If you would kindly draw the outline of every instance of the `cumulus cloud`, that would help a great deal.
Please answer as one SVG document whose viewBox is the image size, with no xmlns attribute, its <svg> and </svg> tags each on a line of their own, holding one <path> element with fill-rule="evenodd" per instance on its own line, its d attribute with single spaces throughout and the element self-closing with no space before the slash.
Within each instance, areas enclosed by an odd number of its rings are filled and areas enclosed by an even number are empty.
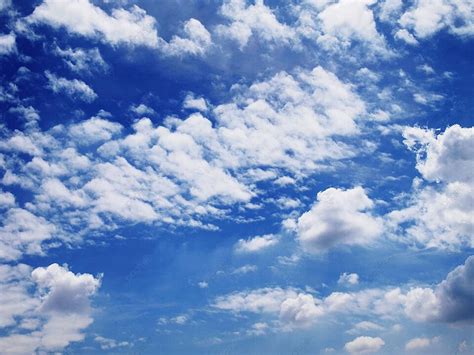
<svg viewBox="0 0 474 355">
<path fill-rule="evenodd" d="M 141 45 L 156 48 L 159 42 L 156 27 L 156 20 L 152 17 L 147 15 L 146 11 L 135 5 L 128 10 L 121 8 L 113 9 L 111 15 L 107 14 L 104 10 L 87 0 L 77 0 L 69 1 L 67 4 L 60 0 L 44 0 L 41 4 L 36 7 L 33 12 L 27 19 L 28 23 L 35 24 L 42 23 L 47 24 L 55 28 L 64 28 L 70 33 L 87 37 L 100 39 L 104 42 L 114 45 L 124 44 L 127 45 Z"/>
<path fill-rule="evenodd" d="M 341 274 L 338 280 L 338 284 L 343 285 L 351 286 L 356 285 L 359 283 L 359 275 L 355 273 L 345 273 Z"/>
<path fill-rule="evenodd" d="M 74 99 L 79 99 L 89 103 L 93 101 L 97 98 L 97 95 L 92 88 L 88 86 L 85 82 L 75 79 L 70 80 L 62 77 L 59 77 L 52 73 L 46 70 L 45 75 L 48 80 L 48 86 L 54 93 L 61 94 L 65 94 L 70 97 Z"/>
<path fill-rule="evenodd" d="M 279 242 L 278 237 L 272 234 L 267 234 L 269 235 L 257 236 L 253 237 L 246 240 L 241 239 L 235 244 L 234 248 L 237 253 L 252 253 L 259 252 L 270 247 L 275 245 Z"/>
<path fill-rule="evenodd" d="M 90 74 L 94 72 L 101 72 L 108 70 L 108 64 L 104 60 L 98 48 L 87 49 L 79 48 L 70 48 L 62 49 L 57 46 L 53 52 L 57 55 L 62 58 L 64 62 L 70 70 L 76 73 L 83 74 Z"/>
<path fill-rule="evenodd" d="M 246 292 L 236 293 L 226 296 L 217 297 L 213 305 L 214 307 L 222 310 L 226 310 L 234 312 L 246 312 L 261 313 L 278 314 L 281 328 L 283 329 L 304 328 L 313 324 L 317 317 L 322 316 L 322 310 L 311 294 L 303 293 L 293 289 L 269 288 L 264 288 Z"/>
<path fill-rule="evenodd" d="M 27 210 L 16 207 L 12 207 L 3 214 L 3 218 L 0 229 L 0 260 L 15 260 L 19 258 L 24 254 L 35 255 L 41 255 L 44 253 L 43 242 L 52 239 L 56 230 L 55 226 L 42 217 L 37 216 Z"/>
<path fill-rule="evenodd" d="M 397 232 L 402 224 L 406 223 L 405 232 L 410 237 L 409 242 L 421 247 L 426 247 L 455 250 L 467 246 L 474 246 L 474 241 L 472 233 L 474 226 L 471 216 L 474 211 L 473 189 L 474 151 L 474 129 L 454 125 L 437 135 L 432 131 L 416 128 L 406 128 L 404 132 L 405 144 L 417 154 L 417 163 L 416 167 L 425 181 L 415 180 L 414 189 L 406 208 L 392 212 L 387 216 L 390 223 L 398 227 Z"/>
<path fill-rule="evenodd" d="M 344 349 L 352 354 L 356 354 L 373 353 L 378 351 L 382 348 L 385 342 L 379 337 L 360 336 L 349 342 L 345 344 Z"/>
<path fill-rule="evenodd" d="M 474 35 L 474 18 L 472 14 L 474 10 L 474 6 L 470 0 L 420 0 L 415 2 L 399 19 L 399 23 L 402 27 L 411 31 L 420 39 L 424 39 L 429 37 L 444 29 L 455 35 L 462 36 L 470 36 Z"/>
<path fill-rule="evenodd" d="M 72 124 L 69 128 L 69 135 L 80 144 L 94 144 L 111 140 L 114 136 L 120 133 L 122 129 L 122 125 L 118 123 L 97 116 L 91 118 L 83 121 L 79 123 Z"/>
<path fill-rule="evenodd" d="M 196 97 L 191 93 L 187 95 L 186 96 L 183 102 L 183 108 L 188 109 L 195 110 L 203 112 L 207 111 L 208 107 L 207 108 L 207 103 L 205 99 L 201 97 Z"/>
<path fill-rule="evenodd" d="M 406 350 L 411 351 L 415 351 L 417 350 L 426 348 L 430 346 L 432 342 L 433 341 L 429 338 L 413 338 L 406 343 L 405 348 Z"/>
<path fill-rule="evenodd" d="M 138 105 L 133 105 L 129 107 L 130 111 L 141 117 L 148 115 L 152 115 L 156 114 L 155 110 L 152 108 L 142 103 Z"/>
<path fill-rule="evenodd" d="M 212 44 L 211 34 L 209 32 L 199 20 L 192 18 L 184 23 L 183 37 L 174 35 L 169 42 L 162 41 L 162 50 L 165 54 L 175 56 L 191 55 L 202 56 L 208 51 Z"/>
<path fill-rule="evenodd" d="M 276 16 L 273 10 L 264 4 L 263 0 L 258 0 L 253 4 L 247 5 L 245 0 L 226 0 L 222 5 L 220 11 L 223 16 L 230 21 L 225 25 L 218 25 L 216 29 L 216 33 L 221 36 L 236 41 L 242 50 L 247 44 L 252 36 L 256 36 L 259 40 L 277 45 L 290 43 L 295 40 L 295 33 L 292 27 L 280 22 Z"/>
<path fill-rule="evenodd" d="M 19 264 L 14 266 L 0 265 L 0 298 L 4 298 L 0 310 L 0 327 L 11 326 L 0 336 L 0 348 L 7 353 L 17 354 L 60 351 L 71 343 L 83 340 L 84 336 L 83 330 L 93 322 L 91 315 L 90 299 L 97 291 L 100 285 L 100 277 L 95 277 L 89 274 L 73 274 L 67 267 L 53 264 L 45 268 L 40 267 L 33 270 L 28 265 Z M 21 326 L 22 332 L 18 331 Z"/>
<path fill-rule="evenodd" d="M 387 52 L 385 40 L 377 31 L 373 13 L 369 6 L 376 2 L 372 0 L 344 0 L 331 4 L 318 14 L 318 18 L 321 22 L 321 27 L 323 35 L 317 40 L 329 47 L 335 41 L 345 47 L 350 46 L 352 40 L 356 40 L 369 43 L 372 48 L 382 53 Z"/>
<path fill-rule="evenodd" d="M 0 34 L 0 56 L 5 55 L 7 55 L 16 52 L 16 36 L 13 32 L 9 34 Z"/>
<path fill-rule="evenodd" d="M 346 190 L 334 188 L 330 188 L 317 194 L 317 200 L 310 211 L 304 213 L 298 218 L 296 227 L 298 236 L 298 240 L 304 249 L 309 252 L 315 253 L 324 251 L 339 245 L 365 245 L 372 241 L 382 233 L 382 223 L 380 218 L 373 216 L 370 212 L 374 205 L 373 201 L 368 197 L 365 191 L 361 186 Z"/>
<path fill-rule="evenodd" d="M 405 317 L 416 322 L 443 322 L 461 324 L 472 323 L 474 319 L 474 312 L 472 301 L 474 294 L 474 257 L 470 256 L 463 265 L 459 266 L 449 273 L 445 279 L 433 288 L 418 286 L 391 287 L 366 289 L 355 292 L 333 292 L 323 298 L 318 298 L 310 293 L 291 288 L 263 288 L 232 293 L 217 297 L 212 304 L 214 308 L 235 313 L 248 312 L 277 318 L 277 324 L 276 329 L 283 331 L 303 327 L 308 327 L 320 320 L 345 315 L 383 319 L 394 319 Z M 348 333 L 353 334 L 383 330 L 383 327 L 370 321 L 362 321 L 355 325 Z M 372 344 L 372 341 L 359 340 L 350 347 L 353 352 L 360 352 L 365 349 L 364 344 Z M 384 345 L 377 341 L 374 344 Z"/>
<path fill-rule="evenodd" d="M 111 115 L 103 111 L 86 120 L 58 125 L 46 131 L 37 128 L 23 132 L 3 130 L 0 151 L 8 152 L 5 172 L 2 181 L 6 186 L 20 186 L 33 193 L 28 209 L 41 217 L 49 218 L 57 228 L 59 240 L 78 241 L 91 231 L 105 231 L 130 223 L 172 224 L 211 229 L 216 229 L 211 220 L 225 218 L 236 205 L 243 209 L 259 207 L 251 200 L 261 193 L 254 185 L 263 178 L 275 182 L 275 187 L 293 183 L 295 179 L 311 175 L 331 165 L 334 161 L 354 156 L 359 149 L 341 140 L 360 134 L 359 119 L 365 112 L 365 104 L 353 90 L 353 86 L 339 80 L 337 76 L 321 67 L 310 70 L 298 70 L 291 74 L 283 72 L 250 85 L 235 85 L 233 89 L 234 97 L 222 105 L 208 106 L 206 112 L 195 112 L 182 119 L 168 117 L 162 124 L 156 125 L 148 118 L 138 119 L 126 133 L 122 125 L 113 121 Z M 68 80 L 47 72 L 54 90 L 91 97 L 78 80 Z M 276 204 L 281 209 L 296 207 L 300 202 L 296 199 L 283 198 L 265 202 Z"/>
</svg>

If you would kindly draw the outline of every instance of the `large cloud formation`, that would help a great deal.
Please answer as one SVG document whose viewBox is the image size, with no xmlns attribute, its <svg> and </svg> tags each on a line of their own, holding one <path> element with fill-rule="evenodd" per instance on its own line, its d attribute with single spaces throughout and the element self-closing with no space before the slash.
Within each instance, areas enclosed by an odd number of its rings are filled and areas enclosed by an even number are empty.
<svg viewBox="0 0 474 355">
<path fill-rule="evenodd" d="M 11 265 L 0 265 L 0 328 L 4 334 L 0 338 L 0 348 L 7 354 L 24 354 L 28 353 L 61 351 L 72 342 L 82 341 L 84 337 L 82 331 L 92 323 L 90 299 L 97 291 L 101 283 L 101 276 L 95 277 L 89 274 L 73 274 L 67 267 L 56 264 L 52 264 L 47 267 L 40 267 L 33 270 L 26 264 Z"/>
</svg>

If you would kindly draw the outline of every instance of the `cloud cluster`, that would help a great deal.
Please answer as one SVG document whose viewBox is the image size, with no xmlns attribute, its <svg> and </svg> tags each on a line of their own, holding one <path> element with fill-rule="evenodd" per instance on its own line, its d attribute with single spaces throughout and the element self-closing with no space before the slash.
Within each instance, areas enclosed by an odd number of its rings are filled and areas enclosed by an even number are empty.
<svg viewBox="0 0 474 355">
<path fill-rule="evenodd" d="M 253 207 L 251 200 L 261 193 L 255 186 L 263 178 L 281 188 L 283 179 L 294 181 L 291 176 L 309 176 L 337 161 L 357 154 L 357 149 L 341 139 L 359 135 L 359 121 L 365 110 L 365 104 L 353 90 L 352 86 L 341 81 L 332 73 L 319 66 L 310 71 L 299 70 L 293 74 L 283 72 L 248 86 L 235 86 L 233 99 L 204 113 L 193 113 L 182 120 L 169 116 L 162 125 L 156 125 L 148 118 L 138 119 L 126 133 L 122 124 L 112 121 L 110 115 L 103 111 L 86 120 L 56 126 L 44 132 L 36 126 L 26 132 L 4 130 L 0 151 L 6 152 L 2 184 L 8 187 L 19 186 L 31 192 L 33 197 L 22 209 L 30 215 L 39 218 L 38 225 L 52 224 L 35 238 L 21 244 L 23 239 L 1 237 L 2 254 L 17 258 L 23 253 L 42 253 L 41 242 L 53 238 L 72 243 L 93 232 L 110 230 L 128 223 L 171 224 L 214 229 L 211 219 L 222 218 L 236 207 Z M 79 80 L 70 81 L 47 72 L 52 90 L 91 100 L 95 94 Z M 370 214 L 357 211 L 369 208 L 371 203 L 362 191 L 354 190 L 355 198 L 360 199 L 358 210 L 347 211 L 348 216 L 366 220 Z M 298 201 L 277 199 L 272 201 L 280 208 L 294 208 Z M 372 236 L 374 231 L 364 232 L 353 239 L 359 241 Z M 377 227 L 375 221 L 367 227 Z"/>
<path fill-rule="evenodd" d="M 461 265 L 450 272 L 444 280 L 433 288 L 426 287 L 384 288 L 367 289 L 355 292 L 333 292 L 323 298 L 318 298 L 310 293 L 291 288 L 264 288 L 239 292 L 217 297 L 212 304 L 214 308 L 235 313 L 247 312 L 264 315 L 272 315 L 277 317 L 277 329 L 286 330 L 310 326 L 319 320 L 340 315 L 358 315 L 362 317 L 376 317 L 386 319 L 396 319 L 402 315 L 416 322 L 472 323 L 474 319 L 474 310 L 472 302 L 474 295 L 474 257 L 471 256 Z M 371 348 L 372 341 L 365 341 L 363 337 L 351 346 L 354 352 L 359 352 L 366 347 Z M 382 328 L 370 322 L 359 326 L 360 330 L 378 330 Z M 376 344 L 383 345 L 378 340 Z"/>
<path fill-rule="evenodd" d="M 133 45 L 142 45 L 152 47 L 157 47 L 158 43 L 158 35 L 156 29 L 156 20 L 139 7 L 135 5 L 129 10 L 118 8 L 113 10 L 111 15 L 107 14 L 104 10 L 87 0 L 74 0 L 67 3 L 67 4 L 60 0 L 44 0 L 33 12 L 26 20 L 32 24 L 39 24 L 44 23 L 56 28 L 64 28 L 70 33 L 86 37 L 95 38 L 115 46 L 120 44 Z"/>
<path fill-rule="evenodd" d="M 322 252 L 339 245 L 365 245 L 371 242 L 382 233 L 382 222 L 380 218 L 372 215 L 370 211 L 374 204 L 361 186 L 346 190 L 333 188 L 327 189 L 318 193 L 317 197 L 317 201 L 312 207 L 310 211 L 306 212 L 299 217 L 296 223 L 296 228 L 298 240 L 305 251 L 313 253 Z"/>
<path fill-rule="evenodd" d="M 474 209 L 474 184 L 472 171 L 474 171 L 474 129 L 454 125 L 437 135 L 432 131 L 416 128 L 406 128 L 404 132 L 405 144 L 417 154 L 417 169 L 425 181 L 415 180 L 414 190 L 406 208 L 392 212 L 388 215 L 388 219 L 394 226 L 407 225 L 406 232 L 411 242 L 418 246 L 425 247 L 455 250 L 466 246 L 470 247 L 474 246 L 474 238 L 472 234 L 474 227 L 472 216 Z"/>
<path fill-rule="evenodd" d="M 84 340 L 82 331 L 92 323 L 90 300 L 100 287 L 101 279 L 88 274 L 74 274 L 65 266 L 53 264 L 47 267 L 40 267 L 33 270 L 28 265 L 20 264 L 12 266 L 4 264 L 0 266 L 0 328 L 3 334 L 0 338 L 0 348 L 8 354 L 21 354 L 38 352 L 49 352 L 60 351 L 73 342 Z"/>
</svg>

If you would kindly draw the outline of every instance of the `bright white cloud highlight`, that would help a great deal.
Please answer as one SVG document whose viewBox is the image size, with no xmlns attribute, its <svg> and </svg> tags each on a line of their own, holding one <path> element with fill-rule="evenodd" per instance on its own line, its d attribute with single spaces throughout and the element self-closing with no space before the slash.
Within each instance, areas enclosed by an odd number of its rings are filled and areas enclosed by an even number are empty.
<svg viewBox="0 0 474 355">
<path fill-rule="evenodd" d="M 157 47 L 159 43 L 155 19 L 147 14 L 144 10 L 135 5 L 128 10 L 117 8 L 112 11 L 111 15 L 108 14 L 99 7 L 94 5 L 88 0 L 71 0 L 66 3 L 60 0 L 46 0 L 39 5 L 27 19 L 29 23 L 45 23 L 56 28 L 64 28 L 70 33 L 92 38 L 97 38 L 112 45 L 126 44 L 127 45 L 141 45 L 151 47 Z"/>
<path fill-rule="evenodd" d="M 373 353 L 378 351 L 382 348 L 385 343 L 380 337 L 361 336 L 345 344 L 344 349 L 352 354 L 362 354 Z"/>
<path fill-rule="evenodd" d="M 472 232 L 474 225 L 472 215 L 474 211 L 474 186 L 472 170 L 474 172 L 474 128 L 464 128 L 455 124 L 436 136 L 432 131 L 416 128 L 408 128 L 404 130 L 405 143 L 409 148 L 417 153 L 417 168 L 424 179 L 433 184 L 423 184 L 422 181 L 417 181 L 407 208 L 391 212 L 388 216 L 388 220 L 395 226 L 411 221 L 405 231 L 410 238 L 409 242 L 421 247 L 435 248 L 456 250 L 465 246 L 474 246 L 474 239 Z"/>
<path fill-rule="evenodd" d="M 45 75 L 48 80 L 48 86 L 54 93 L 61 94 L 65 94 L 70 97 L 74 99 L 79 99 L 89 103 L 93 101 L 97 98 L 97 95 L 92 88 L 88 86 L 85 82 L 75 79 L 70 80 L 65 78 L 59 77 L 52 73 L 46 70 Z"/>
<path fill-rule="evenodd" d="M 247 239 L 248 240 L 241 239 L 237 242 L 234 248 L 237 253 L 254 253 L 259 252 L 272 246 L 276 245 L 279 241 L 278 237 L 272 234 L 268 234 L 270 235 L 257 236 Z"/>
<path fill-rule="evenodd" d="M 45 268 L 41 267 L 32 270 L 28 265 L 19 264 L 14 266 L 4 265 L 0 266 L 0 297 L 1 301 L 0 312 L 0 327 L 12 326 L 0 339 L 0 348 L 7 353 L 14 354 L 61 351 L 72 342 L 83 341 L 84 335 L 83 330 L 93 322 L 91 315 L 90 298 L 97 292 L 101 282 L 100 277 L 95 277 L 89 274 L 74 274 L 66 267 L 53 264 Z M 19 327 L 23 328 L 20 333 Z"/>
<path fill-rule="evenodd" d="M 325 251 L 333 247 L 341 245 L 366 245 L 380 235 L 382 231 L 382 223 L 380 218 L 374 216 L 370 212 L 374 205 L 373 201 L 368 197 L 365 191 L 361 186 L 346 190 L 331 188 L 318 193 L 317 200 L 310 210 L 299 217 L 297 221 L 297 227 L 298 240 L 306 252 L 316 253 Z"/>
</svg>

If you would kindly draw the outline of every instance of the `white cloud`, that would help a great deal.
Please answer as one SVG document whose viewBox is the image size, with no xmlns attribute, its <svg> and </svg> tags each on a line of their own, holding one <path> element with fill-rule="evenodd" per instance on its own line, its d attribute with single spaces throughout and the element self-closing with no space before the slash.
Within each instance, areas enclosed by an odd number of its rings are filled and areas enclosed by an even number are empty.
<svg viewBox="0 0 474 355">
<path fill-rule="evenodd" d="M 466 0 L 419 0 L 414 3 L 401 17 L 398 22 L 404 28 L 411 31 L 420 39 L 424 39 L 429 37 L 444 29 L 455 35 L 462 36 L 470 36 L 474 35 L 474 18 L 473 14 L 474 8 L 472 1 Z"/>
<path fill-rule="evenodd" d="M 411 45 L 416 45 L 419 43 L 415 37 L 409 32 L 405 29 L 400 29 L 395 33 L 395 37 L 396 39 L 401 40 Z"/>
<path fill-rule="evenodd" d="M 355 273 L 345 273 L 341 274 L 338 280 L 338 284 L 342 285 L 353 286 L 358 284 L 359 282 L 359 275 Z"/>
<path fill-rule="evenodd" d="M 73 124 L 68 128 L 70 136 L 81 145 L 88 144 L 95 144 L 101 142 L 110 141 L 113 137 L 121 132 L 122 128 L 121 124 L 95 116 L 87 120 L 85 120 L 79 123 Z"/>
<path fill-rule="evenodd" d="M 297 223 L 297 228 L 298 240 L 306 252 L 316 253 L 321 252 L 333 247 L 341 245 L 366 245 L 380 235 L 382 231 L 382 223 L 380 218 L 373 216 L 370 212 L 374 205 L 373 201 L 368 197 L 365 191 L 361 186 L 346 190 L 331 188 L 318 193 L 317 200 L 310 211 L 306 212 L 299 217 Z"/>
<path fill-rule="evenodd" d="M 259 40 L 278 45 L 292 43 L 295 39 L 295 32 L 291 27 L 279 22 L 273 10 L 265 5 L 263 0 L 258 0 L 253 4 L 247 6 L 245 0 L 226 0 L 222 5 L 220 11 L 223 16 L 230 20 L 230 24 L 217 26 L 216 33 L 222 37 L 231 39 L 235 41 L 239 44 L 240 49 L 243 49 L 248 43 L 252 35 L 256 36 Z"/>
<path fill-rule="evenodd" d="M 150 119 L 143 118 L 135 122 L 127 132 L 104 111 L 86 120 L 62 124 L 43 132 L 38 127 L 24 132 L 3 130 L 0 150 L 11 154 L 5 155 L 5 171 L 2 181 L 7 186 L 19 185 L 34 195 L 28 203 L 28 210 L 35 214 L 51 219 L 57 227 L 59 241 L 79 241 L 91 232 L 98 233 L 132 223 L 175 224 L 195 228 L 216 229 L 209 220 L 227 218 L 235 206 L 241 210 L 263 207 L 265 203 L 276 203 L 278 209 L 295 208 L 299 203 L 296 199 L 263 200 L 262 205 L 251 200 L 264 192 L 256 188 L 257 181 L 272 180 L 277 184 L 288 184 L 329 167 L 336 160 L 354 156 L 360 149 L 340 140 L 359 134 L 359 120 L 365 112 L 365 103 L 354 93 L 352 85 L 342 82 L 332 73 L 319 67 L 309 71 L 301 69 L 291 75 L 284 72 L 249 86 L 235 85 L 232 90 L 235 97 L 225 104 L 208 107 L 209 119 L 198 111 L 182 119 L 167 117 L 162 125 L 154 125 Z"/>
<path fill-rule="evenodd" d="M 154 48 L 158 46 L 158 35 L 156 29 L 156 20 L 139 7 L 135 5 L 128 10 L 121 8 L 114 9 L 110 15 L 87 0 L 73 0 L 66 3 L 60 0 L 44 0 L 40 5 L 35 8 L 33 12 L 27 19 L 29 23 L 45 23 L 55 28 L 65 27 L 68 32 L 79 35 L 92 38 L 97 38 L 112 45 L 126 44 L 127 45 L 141 45 Z"/>
<path fill-rule="evenodd" d="M 474 170 L 474 128 L 465 128 L 455 125 L 436 135 L 431 131 L 415 128 L 408 128 L 404 129 L 405 144 L 417 154 L 417 169 L 425 180 L 434 184 L 424 184 L 419 180 L 415 180 L 414 189 L 408 201 L 408 207 L 400 210 L 394 211 L 387 215 L 388 220 L 395 229 L 394 233 L 398 233 L 401 225 L 410 222 L 404 229 L 406 233 L 410 238 L 406 241 L 421 247 L 435 248 L 456 250 L 462 247 L 474 245 L 474 239 L 471 232 L 474 226 L 471 216 L 474 211 L 474 205 L 473 194 L 474 188 L 472 171 Z"/>
<path fill-rule="evenodd" d="M 208 107 L 207 108 L 207 103 L 205 99 L 201 97 L 195 97 L 194 94 L 190 93 L 185 98 L 183 104 L 183 108 L 187 109 L 191 109 L 203 112 L 207 111 Z"/>
<path fill-rule="evenodd" d="M 259 252 L 272 246 L 276 245 L 279 241 L 278 236 L 271 234 L 267 234 L 269 235 L 257 236 L 253 237 L 246 240 L 241 239 L 235 244 L 234 248 L 237 253 L 252 253 Z"/>
<path fill-rule="evenodd" d="M 211 35 L 201 22 L 191 17 L 184 25 L 183 33 L 185 37 L 173 36 L 169 43 L 162 41 L 162 47 L 161 49 L 165 54 L 174 56 L 193 55 L 202 56 L 208 51 L 212 44 L 212 40 Z"/>
<path fill-rule="evenodd" d="M 41 119 L 38 111 L 33 107 L 32 106 L 28 106 L 18 105 L 20 106 L 13 107 L 9 109 L 9 113 L 14 113 L 20 115 L 25 121 L 27 126 L 32 126 Z"/>
<path fill-rule="evenodd" d="M 89 103 L 93 101 L 97 98 L 97 95 L 92 88 L 91 88 L 84 82 L 80 80 L 76 79 L 69 80 L 65 78 L 59 77 L 52 73 L 46 70 L 45 75 L 48 80 L 48 86 L 54 93 L 61 94 L 65 94 L 75 99 L 79 99 Z"/>
<path fill-rule="evenodd" d="M 474 128 L 464 128 L 458 125 L 448 127 L 442 134 L 434 135 L 434 132 L 425 130 L 418 128 L 406 128 L 404 132 L 405 144 L 417 153 L 417 163 L 416 168 L 426 180 L 431 181 L 456 182 L 472 182 L 474 178 L 472 171 L 474 171 Z"/>
<path fill-rule="evenodd" d="M 45 251 L 41 243 L 53 238 L 56 227 L 42 217 L 39 217 L 26 210 L 21 208 L 13 207 L 4 213 L 4 217 L 0 229 L 0 260 L 15 260 L 21 257 L 23 253 L 31 255 L 42 255 Z"/>
<path fill-rule="evenodd" d="M 378 351 L 382 348 L 385 343 L 380 337 L 361 336 L 345 344 L 344 349 L 352 354 L 360 354 L 373 353 Z"/>
<path fill-rule="evenodd" d="M 381 20 L 385 22 L 389 22 L 393 21 L 396 17 L 400 15 L 403 5 L 403 4 L 402 0 L 385 0 L 380 3 L 379 7 L 380 9 L 378 15 L 380 19 Z"/>
<path fill-rule="evenodd" d="M 109 350 L 122 347 L 130 347 L 132 344 L 126 341 L 118 341 L 114 339 L 104 337 L 100 336 L 96 336 L 93 340 L 99 343 L 101 349 L 104 350 Z"/>
<path fill-rule="evenodd" d="M 138 105 L 133 105 L 129 107 L 130 111 L 136 114 L 141 117 L 143 117 L 147 115 L 152 115 L 156 114 L 155 110 L 152 108 L 142 103 Z"/>
<path fill-rule="evenodd" d="M 244 265 L 232 271 L 232 274 L 236 274 L 239 275 L 257 271 L 258 267 L 255 265 Z"/>
<path fill-rule="evenodd" d="M 10 8 L 11 6 L 11 0 L 0 0 L 0 11 L 3 11 Z"/>
<path fill-rule="evenodd" d="M 37 268 L 32 271 L 28 265 L 20 264 L 14 266 L 0 265 L 0 298 L 4 298 L 1 303 L 0 310 L 0 327 L 10 326 L 0 338 L 0 348 L 8 354 L 61 351 L 72 342 L 80 341 L 84 339 L 82 331 L 92 323 L 90 299 L 97 291 L 100 285 L 100 278 L 96 278 L 89 274 L 74 274 L 65 267 L 53 264 L 45 268 Z M 22 328 L 21 334 L 17 332 Z"/>
<path fill-rule="evenodd" d="M 299 292 L 293 289 L 269 288 L 264 288 L 246 292 L 236 293 L 226 296 L 217 297 L 213 305 L 214 307 L 222 310 L 226 310 L 234 312 L 246 312 L 276 314 L 279 316 L 280 325 L 281 329 L 305 328 L 311 325 L 318 317 L 322 315 L 322 310 L 319 305 L 317 300 L 310 294 Z"/>
<path fill-rule="evenodd" d="M 357 292 L 333 292 L 320 300 L 310 293 L 291 288 L 263 288 L 233 293 L 217 297 L 212 304 L 214 308 L 235 313 L 251 312 L 266 317 L 271 316 L 277 318 L 275 329 L 281 331 L 310 326 L 319 320 L 327 321 L 339 316 L 361 317 L 392 320 L 405 317 L 416 322 L 441 322 L 462 324 L 474 322 L 474 309 L 471 301 L 474 296 L 474 257 L 469 257 L 463 265 L 459 266 L 449 273 L 445 279 L 433 288 L 409 285 L 410 286 L 365 289 Z M 370 321 L 362 321 L 355 325 L 348 333 L 353 334 L 371 331 L 382 331 L 383 327 Z M 360 352 L 365 349 L 364 344 L 372 344 L 372 341 L 359 340 L 351 345 L 350 349 L 354 352 Z M 374 344 L 380 344 L 377 340 Z"/>
<path fill-rule="evenodd" d="M 102 57 L 98 48 L 89 49 L 77 48 L 70 48 L 62 49 L 57 46 L 53 52 L 57 55 L 62 58 L 64 62 L 73 72 L 77 73 L 90 74 L 93 72 L 97 72 L 104 71 L 108 70 L 108 65 Z"/>
<path fill-rule="evenodd" d="M 12 193 L 8 192 L 5 192 L 0 189 L 0 209 L 1 209 L 14 206 L 15 204 L 15 197 Z"/>
<path fill-rule="evenodd" d="M 335 43 L 339 47 L 346 48 L 350 47 L 353 41 L 359 41 L 367 43 L 374 51 L 385 55 L 389 53 L 383 36 L 377 31 L 373 13 L 369 6 L 374 4 L 375 0 L 341 0 L 326 7 L 318 14 L 318 18 L 321 23 L 321 27 L 322 35 L 318 38 L 318 42 L 326 48 L 331 48 Z"/>
<path fill-rule="evenodd" d="M 208 288 L 209 285 L 208 282 L 204 281 L 200 281 L 202 282 L 198 282 L 198 283 L 199 288 L 206 289 L 204 288 Z"/>
<path fill-rule="evenodd" d="M 346 333 L 353 334 L 355 334 L 364 332 L 368 332 L 373 331 L 375 332 L 383 330 L 385 328 L 378 324 L 368 321 L 362 321 L 356 324 L 355 324 L 353 328 Z"/>
<path fill-rule="evenodd" d="M 0 34 L 0 56 L 5 55 L 7 55 L 16 52 L 16 37 L 14 33 L 9 33 L 11 34 Z"/>
<path fill-rule="evenodd" d="M 429 347 L 431 344 L 431 339 L 429 338 L 413 338 L 407 342 L 405 346 L 405 350 L 410 351 L 422 349 Z"/>
</svg>

